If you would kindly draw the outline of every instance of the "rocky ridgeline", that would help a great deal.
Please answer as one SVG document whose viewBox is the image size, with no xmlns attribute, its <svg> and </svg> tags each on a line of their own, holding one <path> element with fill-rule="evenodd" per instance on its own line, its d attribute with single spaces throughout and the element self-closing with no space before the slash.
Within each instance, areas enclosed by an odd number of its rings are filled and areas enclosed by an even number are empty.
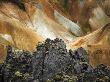
<svg viewBox="0 0 110 82">
<path fill-rule="evenodd" d="M 43 43 L 38 44 L 37 48 L 36 46 L 36 51 L 33 53 L 31 53 L 24 51 L 12 49 L 12 47 L 7 47 L 7 56 L 6 60 L 3 65 L 2 63 L 0 66 L 0 82 L 110 82 L 110 68 L 102 64 L 94 68 L 89 64 L 88 54 L 86 52 L 83 48 L 80 48 L 75 51 L 70 50 L 68 51 L 67 51 L 65 43 L 60 39 L 56 38 L 58 39 L 52 40 L 48 39 Z"/>
</svg>

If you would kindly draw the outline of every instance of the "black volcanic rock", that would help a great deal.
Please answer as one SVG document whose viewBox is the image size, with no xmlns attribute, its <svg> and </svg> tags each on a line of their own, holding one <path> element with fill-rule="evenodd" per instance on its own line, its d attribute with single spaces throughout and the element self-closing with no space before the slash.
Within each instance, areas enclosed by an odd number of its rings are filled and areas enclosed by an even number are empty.
<svg viewBox="0 0 110 82">
<path fill-rule="evenodd" d="M 32 82 L 33 78 L 33 73 L 32 60 L 32 56 L 33 58 L 32 54 L 29 54 L 31 53 L 24 51 L 16 50 L 12 49 L 9 45 L 7 52 L 7 57 L 5 62 L 2 68 L 3 74 L 4 82 Z"/>
<path fill-rule="evenodd" d="M 15 49 L 9 46 L 7 48 L 7 57 L 5 61 L 5 63 L 0 65 L 0 82 L 110 82 L 110 68 L 102 64 L 97 66 L 96 68 L 93 68 L 89 63 L 88 55 L 86 51 L 82 48 L 78 48 L 77 50 L 73 51 L 71 50 L 67 51 L 65 43 L 61 39 L 55 38 L 57 39 L 53 40 L 48 39 L 44 42 L 43 43 L 39 43 L 36 48 L 36 51 L 32 53 L 26 51 L 18 50 Z"/>
<path fill-rule="evenodd" d="M 37 52 L 34 53 L 34 60 L 35 64 L 33 65 L 35 69 L 34 70 L 35 78 L 41 80 L 39 81 L 44 81 L 48 79 L 51 79 L 55 74 L 60 73 L 64 73 L 66 72 L 66 68 L 69 62 L 70 62 L 70 58 L 69 54 L 66 49 L 66 45 L 64 43 L 61 39 L 57 39 L 53 40 L 47 39 L 45 43 L 41 44 L 37 47 Z M 37 73 L 40 69 L 41 71 L 38 73 Z"/>
<path fill-rule="evenodd" d="M 0 82 L 4 82 L 2 70 L 2 66 L 4 65 L 0 64 Z"/>
</svg>

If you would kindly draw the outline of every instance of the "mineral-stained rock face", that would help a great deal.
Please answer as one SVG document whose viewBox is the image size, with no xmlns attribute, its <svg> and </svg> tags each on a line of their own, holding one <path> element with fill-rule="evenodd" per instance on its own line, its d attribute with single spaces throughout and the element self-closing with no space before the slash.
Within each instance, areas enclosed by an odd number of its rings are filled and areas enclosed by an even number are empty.
<svg viewBox="0 0 110 82">
<path fill-rule="evenodd" d="M 48 39 L 43 43 L 39 43 L 37 47 L 35 52 L 33 53 L 32 54 L 26 51 L 18 50 L 8 47 L 6 60 L 4 64 L 0 66 L 0 82 L 103 82 L 109 82 L 110 80 L 110 68 L 102 64 L 94 68 L 89 64 L 89 61 L 87 53 L 83 48 L 78 48 L 77 50 L 73 51 L 71 50 L 67 51 L 65 43 L 60 39 L 57 38 L 57 39 L 52 40 Z"/>
<path fill-rule="evenodd" d="M 16 5 L 21 9 L 25 11 L 25 6 L 21 0 L 0 0 L 0 3 L 5 2 L 6 3 L 10 2 L 8 3 L 12 3 Z"/>
</svg>

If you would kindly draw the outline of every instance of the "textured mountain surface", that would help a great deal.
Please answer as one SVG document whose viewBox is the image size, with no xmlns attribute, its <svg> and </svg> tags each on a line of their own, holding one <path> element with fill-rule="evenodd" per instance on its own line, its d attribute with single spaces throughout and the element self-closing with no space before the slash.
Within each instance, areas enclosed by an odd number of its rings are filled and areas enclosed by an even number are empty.
<svg viewBox="0 0 110 82">
<path fill-rule="evenodd" d="M 71 50 L 67 51 L 65 43 L 60 39 L 56 38 L 58 39 L 53 40 L 47 39 L 44 43 L 40 43 L 36 48 L 36 51 L 33 53 L 28 53 L 30 52 L 15 49 L 9 46 L 7 52 L 7 57 L 5 63 L 0 65 L 0 82 L 49 82 L 47 81 L 52 82 L 89 82 L 109 82 L 110 80 L 110 68 L 102 64 L 99 65 L 94 68 L 89 64 L 89 60 L 87 52 L 82 48 L 78 48 L 77 50 L 73 51 Z"/>
<path fill-rule="evenodd" d="M 110 66 L 110 56 L 109 58 L 110 50 L 110 31 L 108 28 L 110 25 L 110 17 L 109 12 L 110 4 L 110 0 L 0 0 L 0 62 L 3 63 L 6 57 L 6 45 L 10 45 L 16 48 L 29 51 L 31 52 L 35 51 L 36 47 L 36 45 L 40 42 L 46 41 L 44 40 L 48 38 L 52 39 L 59 38 L 60 38 L 66 43 L 67 49 L 77 50 L 78 48 L 82 47 L 89 53 L 90 63 L 91 65 L 95 67 L 99 64 L 104 64 L 108 66 Z M 108 27 L 105 26 L 109 25 L 108 26 Z"/>
</svg>

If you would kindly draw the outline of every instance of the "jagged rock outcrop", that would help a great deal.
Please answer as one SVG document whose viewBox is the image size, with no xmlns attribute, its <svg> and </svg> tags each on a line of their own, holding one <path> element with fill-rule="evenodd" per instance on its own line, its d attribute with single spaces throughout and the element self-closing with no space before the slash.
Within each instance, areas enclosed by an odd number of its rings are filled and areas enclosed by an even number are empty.
<svg viewBox="0 0 110 82">
<path fill-rule="evenodd" d="M 99 82 L 103 80 L 105 82 L 109 82 L 110 80 L 110 68 L 102 64 L 97 66 L 96 68 L 93 68 L 89 63 L 88 55 L 86 51 L 82 48 L 78 48 L 77 50 L 73 51 L 71 50 L 67 51 L 65 43 L 60 39 L 56 38 L 58 39 L 53 40 L 47 39 L 44 43 L 40 43 L 36 48 L 36 50 L 34 53 L 30 53 L 26 51 L 18 50 L 15 49 L 9 46 L 7 52 L 7 57 L 5 63 L 1 65 L 0 70 L 0 81 L 3 82 L 47 82 L 45 81 L 54 82 L 65 82 L 63 81 L 70 82 L 88 82 L 95 81 Z"/>
</svg>

